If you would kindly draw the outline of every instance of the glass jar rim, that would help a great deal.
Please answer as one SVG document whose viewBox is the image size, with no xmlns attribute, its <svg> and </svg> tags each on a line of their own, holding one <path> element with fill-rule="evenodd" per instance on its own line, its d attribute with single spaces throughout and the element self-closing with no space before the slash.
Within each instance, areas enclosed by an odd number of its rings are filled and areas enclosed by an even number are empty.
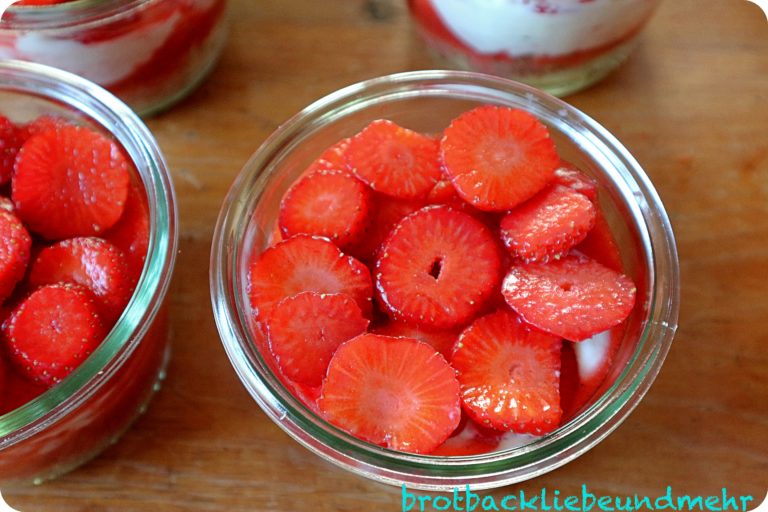
<svg viewBox="0 0 768 512">
<path fill-rule="evenodd" d="M 615 138 L 595 121 L 575 108 L 543 92 L 507 79 L 468 72 L 432 70 L 401 73 L 377 78 L 345 87 L 311 104 L 279 127 L 257 150 L 234 181 L 222 207 L 214 234 L 210 265 L 211 294 L 216 321 L 222 341 L 232 364 L 245 387 L 264 411 L 295 440 L 330 462 L 378 481 L 394 484 L 408 483 L 416 489 L 446 490 L 467 484 L 479 489 L 511 484 L 549 471 L 579 456 L 612 432 L 634 408 L 650 387 L 669 349 L 676 327 L 679 307 L 678 258 L 670 223 L 659 197 L 639 164 Z M 238 264 L 242 249 L 239 226 L 250 218 L 248 195 L 266 185 L 270 174 L 264 171 L 272 161 L 298 144 L 293 137 L 376 102 L 428 94 L 431 88 L 447 96 L 469 91 L 476 95 L 487 94 L 487 100 L 501 103 L 512 98 L 523 99 L 533 105 L 545 105 L 562 116 L 570 138 L 579 137 L 579 142 L 614 159 L 601 161 L 601 166 L 619 161 L 629 174 L 624 177 L 614 168 L 612 179 L 623 180 L 623 196 L 633 198 L 630 207 L 646 241 L 651 278 L 658 277 L 650 285 L 652 302 L 636 352 L 611 387 L 586 410 L 556 431 L 526 446 L 477 456 L 441 457 L 407 454 L 378 447 L 360 440 L 326 422 L 290 394 L 252 349 L 255 345 L 250 332 L 242 298 Z M 655 341 L 649 352 L 639 361 L 638 353 L 651 340 Z"/>
<path fill-rule="evenodd" d="M 117 322 L 98 348 L 77 368 L 58 384 L 26 404 L 0 417 L 0 451 L 21 441 L 52 424 L 91 397 L 122 365 L 131 355 L 157 315 L 168 290 L 177 252 L 178 238 L 178 216 L 174 191 L 169 170 L 160 149 L 150 131 L 130 108 L 103 88 L 79 76 L 44 65 L 18 61 L 2 61 L 0 65 L 0 91 L 31 95 L 74 109 L 112 135 L 128 152 L 138 171 L 148 198 L 150 230 L 146 261 L 134 294 Z"/>
<path fill-rule="evenodd" d="M 64 3 L 41 6 L 25 6 L 11 5 L 6 14 L 0 22 L 0 32 L 4 29 L 13 30 L 34 30 L 38 31 L 64 29 L 73 27 L 86 28 L 92 24 L 101 24 L 116 16 L 122 16 L 157 0 L 73 0 Z"/>
</svg>

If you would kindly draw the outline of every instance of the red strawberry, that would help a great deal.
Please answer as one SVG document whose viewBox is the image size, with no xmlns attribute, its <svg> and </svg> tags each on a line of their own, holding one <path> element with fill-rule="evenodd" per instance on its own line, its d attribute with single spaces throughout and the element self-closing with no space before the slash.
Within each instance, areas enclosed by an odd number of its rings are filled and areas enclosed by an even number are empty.
<svg viewBox="0 0 768 512">
<path fill-rule="evenodd" d="M 369 322 L 363 315 L 355 300 L 344 294 L 329 294 L 313 292 L 303 292 L 284 299 L 275 305 L 266 319 L 267 330 L 270 348 L 275 357 L 282 372 L 290 379 L 298 383 L 313 386 L 321 384 L 332 355 L 342 343 L 366 331 Z"/>
<path fill-rule="evenodd" d="M 450 359 L 455 343 L 460 333 L 460 330 L 425 330 L 400 322 L 390 321 L 373 329 L 374 333 L 391 337 L 403 337 L 416 339 L 430 345 L 448 360 Z"/>
<path fill-rule="evenodd" d="M 405 198 L 424 198 L 442 177 L 439 161 L 439 143 L 435 139 L 401 127 L 388 120 L 376 120 L 351 139 L 345 155 L 349 167 L 354 174 L 376 191 L 396 197 Z"/>
<path fill-rule="evenodd" d="M 141 276 L 147 255 L 149 240 L 149 211 L 146 195 L 140 186 L 132 184 L 129 188 L 124 210 L 118 222 L 104 235 L 105 239 L 122 250 L 126 257 L 133 285 L 135 286 Z"/>
<path fill-rule="evenodd" d="M 31 237 L 23 225 L 13 213 L 0 208 L 0 303 L 10 296 L 16 285 L 24 276 L 30 256 L 30 251 L 32 243 Z"/>
<path fill-rule="evenodd" d="M 574 350 L 575 343 L 566 341 L 562 342 L 561 359 L 560 384 L 560 400 L 564 418 L 575 415 L 581 408 L 585 404 L 578 399 L 580 384 L 578 364 Z"/>
<path fill-rule="evenodd" d="M 23 143 L 22 134 L 17 126 L 4 116 L 0 115 L 0 185 L 9 181 L 13 173 L 14 165 L 17 155 Z"/>
<path fill-rule="evenodd" d="M 373 264 L 379 249 L 391 231 L 400 220 L 424 206 L 423 201 L 410 199 L 400 199 L 382 194 L 373 193 L 371 197 L 371 204 L 368 223 L 359 241 L 349 248 L 349 253 L 364 262 Z"/>
<path fill-rule="evenodd" d="M 355 177 L 343 171 L 317 171 L 298 179 L 287 192 L 281 201 L 279 223 L 283 236 L 288 237 L 298 234 L 305 234 L 323 236 L 330 239 L 343 249 L 360 239 L 367 224 L 370 202 L 370 189 Z"/>
<path fill-rule="evenodd" d="M 124 253 L 114 245 L 102 239 L 94 237 L 80 237 L 62 241 L 42 250 L 34 261 L 29 277 L 29 283 L 35 287 L 58 283 L 69 283 L 81 285 L 92 292 L 99 305 L 100 316 L 106 324 L 110 324 L 118 318 L 129 301 L 134 289 L 133 282 Z"/>
<path fill-rule="evenodd" d="M 345 138 L 335 144 L 324 151 L 304 172 L 302 176 L 308 175 L 320 170 L 333 171 L 339 171 L 348 173 L 345 154 L 351 139 Z"/>
<path fill-rule="evenodd" d="M 544 264 L 513 265 L 504 280 L 502 288 L 507 303 L 528 322 L 542 330 L 572 341 L 580 341 L 623 322 L 631 312 L 635 302 L 636 289 L 631 279 L 586 257 L 569 256 L 561 260 Z"/>
<path fill-rule="evenodd" d="M 23 374 L 37 382 L 51 386 L 63 379 L 95 350 L 105 335 L 105 330 L 97 312 L 97 307 L 88 291 L 80 286 L 68 284 L 56 284 L 43 287 L 34 292 L 17 307 L 2 328 L 3 336 L 11 361 Z"/>
<path fill-rule="evenodd" d="M 376 265 L 376 286 L 381 303 L 394 318 L 425 327 L 445 329 L 466 324 L 480 308 L 498 285 L 500 276 L 500 260 L 498 247 L 492 234 L 483 224 L 467 214 L 442 206 L 429 206 L 409 215 L 395 227 L 382 247 Z"/>
<path fill-rule="evenodd" d="M 531 198 L 551 181 L 560 160 L 546 127 L 534 116 L 524 111 L 494 106 L 482 106 L 465 113 L 455 119 L 445 131 L 441 144 L 442 156 L 445 171 L 463 199 L 481 210 L 497 211 L 508 210 Z"/>
<path fill-rule="evenodd" d="M 370 273 L 366 267 L 356 259 L 344 255 L 336 246 L 326 239 L 304 235 L 298 235 L 284 241 L 254 257 L 250 265 L 249 280 L 249 294 L 251 305 L 258 317 L 264 319 L 274 305 L 283 299 L 305 291 L 314 291 L 320 293 L 345 293 L 353 297 L 365 315 L 369 315 L 371 311 L 372 284 Z"/>
<path fill-rule="evenodd" d="M 426 201 L 427 205 L 445 205 L 461 211 L 470 215 L 483 222 L 490 227 L 494 222 L 495 215 L 489 212 L 479 210 L 462 199 L 451 182 L 445 179 L 438 182 L 428 195 Z"/>
<path fill-rule="evenodd" d="M 561 161 L 561 166 L 554 172 L 554 183 L 568 187 L 584 195 L 593 202 L 597 203 L 598 195 L 598 191 L 597 182 L 592 178 L 587 175 L 575 166 L 569 162 Z"/>
<path fill-rule="evenodd" d="M 452 359 L 461 387 L 463 407 L 471 417 L 482 425 L 499 430 L 540 435 L 553 431 L 559 426 L 562 413 L 560 405 L 559 386 L 561 341 L 556 337 L 533 330 L 512 312 L 503 310 L 478 319 L 462 333 L 456 346 Z"/>
<path fill-rule="evenodd" d="M 599 211 L 596 218 L 595 225 L 585 238 L 575 249 L 584 255 L 617 272 L 623 272 L 623 266 L 621 253 L 608 224 L 603 214 Z"/>
<path fill-rule="evenodd" d="M 33 121 L 21 127 L 20 130 L 24 141 L 25 141 L 34 135 L 49 131 L 54 131 L 66 126 L 73 126 L 66 119 L 53 115 L 42 115 Z"/>
<path fill-rule="evenodd" d="M 85 128 L 68 125 L 56 130 L 43 131 L 27 140 L 18 155 L 12 182 L 12 196 L 19 216 L 31 230 L 48 239 L 57 240 L 78 236 L 90 236 L 102 233 L 114 225 L 122 214 L 128 191 L 129 179 L 129 164 L 116 144 L 100 134 Z"/>
<path fill-rule="evenodd" d="M 36 398 L 46 391 L 45 387 L 30 380 L 21 375 L 11 365 L 6 365 L 5 376 L 4 390 L 0 390 L 0 416 L 15 410 Z M 6 364 L 0 355 L 0 366 Z"/>
<path fill-rule="evenodd" d="M 391 449 L 415 453 L 429 453 L 439 446 L 456 428 L 460 420 L 459 387 L 453 370 L 444 359 L 428 345 L 414 339 L 402 338 L 390 338 L 373 334 L 363 334 L 340 346 L 331 360 L 319 403 L 320 409 L 327 420 L 359 438 Z"/>
<path fill-rule="evenodd" d="M 514 209 L 501 220 L 500 227 L 502 240 L 512 255 L 526 262 L 544 262 L 562 257 L 575 245 L 582 241 L 595 224 L 596 209 L 593 203 L 584 195 L 560 184 L 547 189 L 528 201 Z"/>
</svg>

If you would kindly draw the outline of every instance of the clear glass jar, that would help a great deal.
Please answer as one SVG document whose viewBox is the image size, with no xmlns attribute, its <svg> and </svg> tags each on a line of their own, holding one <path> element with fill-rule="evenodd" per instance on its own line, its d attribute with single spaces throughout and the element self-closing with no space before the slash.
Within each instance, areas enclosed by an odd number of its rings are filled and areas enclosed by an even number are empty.
<svg viewBox="0 0 768 512">
<path fill-rule="evenodd" d="M 0 67 L 0 112 L 16 122 L 30 121 L 43 114 L 62 116 L 110 135 L 122 146 L 133 161 L 138 172 L 134 179 L 142 185 L 148 199 L 150 228 L 149 245 L 144 268 L 135 292 L 124 312 L 97 350 L 64 380 L 27 404 L 0 417 L 0 487 L 32 482 L 38 483 L 57 476 L 85 462 L 116 441 L 145 408 L 163 377 L 169 352 L 167 318 L 164 303 L 174 264 L 178 240 L 176 207 L 170 174 L 157 143 L 139 118 L 122 102 L 98 86 L 71 74 L 36 64 L 21 62 L 1 62 Z"/>
<path fill-rule="evenodd" d="M 0 59 L 17 59 L 51 65 L 80 75 L 110 90 L 142 115 L 149 115 L 167 107 L 183 98 L 199 85 L 213 67 L 225 43 L 227 28 L 225 12 L 227 0 L 77 0 L 48 6 L 11 6 L 0 24 Z"/>
<path fill-rule="evenodd" d="M 487 73 L 515 79 L 557 95 L 569 94 L 597 82 L 621 64 L 635 47 L 639 34 L 653 13 L 660 0 L 407 0 L 411 14 L 430 50 L 442 66 Z"/>
<path fill-rule="evenodd" d="M 468 484 L 477 489 L 500 486 L 535 477 L 579 456 L 612 432 L 641 400 L 660 369 L 676 329 L 679 296 L 677 252 L 670 224 L 657 194 L 637 162 L 613 136 L 583 113 L 547 94 L 509 80 L 466 72 L 422 71 L 388 76 L 350 86 L 315 102 L 277 129 L 259 148 L 236 179 L 224 203 L 214 235 L 210 272 L 212 300 L 217 324 L 226 352 L 243 384 L 267 415 L 294 439 L 328 461 L 362 476 L 387 483 L 443 491 Z M 601 187 L 601 205 L 621 247 L 625 268 L 638 286 L 638 303 L 624 331 L 620 352 L 598 399 L 557 431 L 521 447 L 475 456 L 440 457 L 413 455 L 389 450 L 363 442 L 325 422 L 285 387 L 258 350 L 264 344 L 258 331 L 251 326 L 247 287 L 248 263 L 253 253 L 265 250 L 274 228 L 281 198 L 288 187 L 324 149 L 343 138 L 354 134 L 374 119 L 387 118 L 416 131 L 440 133 L 456 115 L 481 104 L 497 104 L 529 110 L 549 126 L 561 156 L 593 175 Z"/>
</svg>

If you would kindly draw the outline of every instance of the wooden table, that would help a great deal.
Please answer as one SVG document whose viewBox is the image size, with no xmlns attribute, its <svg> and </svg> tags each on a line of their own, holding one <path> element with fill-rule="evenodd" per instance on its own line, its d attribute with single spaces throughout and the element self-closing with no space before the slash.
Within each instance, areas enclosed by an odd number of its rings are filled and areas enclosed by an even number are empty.
<svg viewBox="0 0 768 512">
<path fill-rule="evenodd" d="M 679 245 L 683 285 L 680 329 L 661 375 L 641 405 L 613 435 L 575 462 L 534 481 L 493 492 L 498 497 L 520 489 L 577 492 L 582 484 L 599 493 L 662 495 L 667 485 L 680 492 L 716 494 L 725 486 L 733 494 L 765 495 L 768 471 L 768 292 L 768 23 L 755 5 L 739 0 L 666 0 L 649 27 L 636 54 L 605 82 L 568 99 L 620 138 L 650 174 L 670 214 Z M 211 313 L 208 282 L 208 259 L 212 230 L 225 192 L 247 158 L 275 127 L 308 103 L 346 84 L 392 72 L 431 67 L 400 0 L 232 0 L 232 34 L 221 64 L 204 87 L 177 108 L 149 122 L 173 169 L 182 220 L 181 247 L 171 299 L 175 345 L 168 381 L 147 412 L 121 442 L 84 467 L 45 486 L 6 491 L 8 502 L 23 511 L 171 510 L 378 511 L 401 510 L 399 489 L 374 484 L 328 465 L 291 440 L 263 414 L 241 386 L 223 352 Z"/>
</svg>

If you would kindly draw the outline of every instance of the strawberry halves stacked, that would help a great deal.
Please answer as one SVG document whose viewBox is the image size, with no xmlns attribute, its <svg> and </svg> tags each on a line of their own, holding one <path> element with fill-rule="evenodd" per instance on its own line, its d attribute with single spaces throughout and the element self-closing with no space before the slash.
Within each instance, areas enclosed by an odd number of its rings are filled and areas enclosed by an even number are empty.
<svg viewBox="0 0 768 512">
<path fill-rule="evenodd" d="M 266 361 L 303 403 L 332 423 L 363 440 L 391 449 L 417 453 L 464 454 L 493 449 L 506 432 L 541 435 L 552 431 L 589 399 L 582 387 L 594 391 L 606 374 L 617 348 L 609 331 L 624 322 L 633 309 L 636 291 L 632 280 L 620 273 L 621 258 L 597 203 L 597 184 L 577 168 L 561 161 L 546 126 L 526 111 L 483 105 L 456 118 L 439 137 L 418 133 L 386 120 L 374 121 L 356 135 L 329 148 L 296 180 L 283 197 L 273 246 L 251 259 L 248 290 L 256 334 Z"/>
<path fill-rule="evenodd" d="M 115 142 L 94 130 L 47 115 L 25 125 L 17 125 L 0 115 L 0 279 L 0 299 L 2 303 L 2 341 L 0 345 L 0 360 L 7 359 L 8 364 L 0 364 L 0 390 L 7 380 L 6 393 L 0 394 L 0 414 L 8 412 L 63 379 L 95 350 L 120 316 L 133 293 L 143 267 L 149 237 L 148 210 L 145 194 L 132 180 L 135 173 L 131 162 Z"/>
</svg>

